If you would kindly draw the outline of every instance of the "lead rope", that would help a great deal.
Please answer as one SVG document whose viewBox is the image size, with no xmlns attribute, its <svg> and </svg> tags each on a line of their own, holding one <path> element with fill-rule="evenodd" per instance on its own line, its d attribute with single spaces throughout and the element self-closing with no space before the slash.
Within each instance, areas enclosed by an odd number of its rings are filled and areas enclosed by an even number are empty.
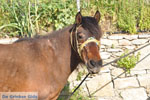
<svg viewBox="0 0 150 100">
<path fill-rule="evenodd" d="M 109 63 L 104 64 L 102 67 L 103 67 L 116 62 L 121 59 L 126 57 L 129 56 L 129 55 L 134 53 L 150 45 L 150 43 L 147 43 L 147 44 L 137 49 L 132 51 L 121 57 L 109 62 Z M 77 87 L 78 88 L 74 88 L 76 89 L 70 94 L 66 100 L 70 100 L 71 97 L 77 90 L 82 84 L 90 74 L 89 72 L 85 77 Z M 117 76 L 119 76 L 126 72 L 125 70 L 124 72 L 119 75 Z M 95 93 L 91 93 L 94 94 L 98 91 L 93 92 Z M 115 80 L 117 78 L 116 76 Z M 149 39 L 148 41 L 150 41 Z M 109 83 L 108 82 L 108 84 L 109 84 Z M 99 90 L 99 89 L 98 88 L 98 90 Z"/>
</svg>

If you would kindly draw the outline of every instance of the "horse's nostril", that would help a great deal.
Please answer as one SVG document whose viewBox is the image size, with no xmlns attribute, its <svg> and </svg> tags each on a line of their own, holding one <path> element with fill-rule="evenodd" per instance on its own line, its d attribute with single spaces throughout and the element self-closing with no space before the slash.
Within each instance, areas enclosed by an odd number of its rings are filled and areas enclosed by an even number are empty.
<svg viewBox="0 0 150 100">
<path fill-rule="evenodd" d="M 97 63 L 93 60 L 90 60 L 90 64 L 93 66 L 97 65 L 95 64 Z"/>
<path fill-rule="evenodd" d="M 98 65 L 102 66 L 103 62 L 104 61 L 100 60 L 98 61 Z"/>
<path fill-rule="evenodd" d="M 92 66 L 90 67 L 102 66 L 102 62 L 103 64 L 102 60 L 97 61 L 91 60 L 90 59 L 89 64 Z"/>
</svg>

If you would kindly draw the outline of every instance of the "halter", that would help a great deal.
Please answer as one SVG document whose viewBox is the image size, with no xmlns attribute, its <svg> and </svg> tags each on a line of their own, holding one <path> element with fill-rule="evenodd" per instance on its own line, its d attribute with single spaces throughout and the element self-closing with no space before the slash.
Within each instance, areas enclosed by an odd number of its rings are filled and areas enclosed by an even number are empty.
<svg viewBox="0 0 150 100">
<path fill-rule="evenodd" d="M 77 29 L 82 25 L 78 26 L 75 32 L 75 41 L 73 42 L 73 38 L 72 35 L 73 31 L 72 31 L 70 36 L 71 42 L 71 44 L 74 50 L 76 51 L 77 48 L 77 51 L 81 59 L 83 60 L 82 55 L 81 57 L 81 53 L 84 47 L 86 47 L 86 45 L 92 42 L 96 43 L 97 46 L 100 47 L 100 41 L 99 41 L 93 37 L 89 37 L 87 40 L 82 43 L 79 43 L 77 37 Z M 76 42 L 76 46 L 77 45 L 75 50 L 75 48 L 73 43 L 74 43 Z"/>
</svg>

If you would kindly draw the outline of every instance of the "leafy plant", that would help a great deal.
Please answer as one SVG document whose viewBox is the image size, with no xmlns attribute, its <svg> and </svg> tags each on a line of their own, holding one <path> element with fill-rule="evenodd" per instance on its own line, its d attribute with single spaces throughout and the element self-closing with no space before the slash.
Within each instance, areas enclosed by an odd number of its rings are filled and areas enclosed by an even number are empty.
<svg viewBox="0 0 150 100">
<path fill-rule="evenodd" d="M 41 4 L 39 11 L 40 15 L 40 22 L 43 26 L 43 28 L 46 27 L 50 26 L 53 27 L 54 30 L 57 30 L 62 28 L 67 25 L 73 24 L 74 20 L 74 17 L 76 13 L 76 5 L 73 4 L 76 4 L 75 1 L 71 0 L 65 0 L 67 1 L 61 0 L 52 0 L 48 2 L 46 2 Z"/>
<path fill-rule="evenodd" d="M 137 62 L 138 60 L 139 62 L 140 55 L 139 51 L 137 55 L 134 55 L 134 54 L 121 59 L 118 61 L 117 60 L 117 65 L 122 68 L 123 68 L 128 72 L 130 73 L 130 69 L 135 67 L 135 66 Z M 128 53 L 128 51 L 127 51 L 121 55 L 121 57 Z"/>
<path fill-rule="evenodd" d="M 82 73 L 83 72 L 79 72 L 77 76 L 77 80 L 76 78 L 77 81 L 81 80 L 82 76 L 83 76 Z"/>
</svg>

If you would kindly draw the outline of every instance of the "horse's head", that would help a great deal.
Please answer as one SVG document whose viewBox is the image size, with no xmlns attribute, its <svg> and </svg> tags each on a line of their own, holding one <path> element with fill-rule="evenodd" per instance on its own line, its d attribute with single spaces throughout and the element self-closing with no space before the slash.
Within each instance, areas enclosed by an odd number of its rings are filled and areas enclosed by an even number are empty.
<svg viewBox="0 0 150 100">
<path fill-rule="evenodd" d="M 75 23 L 72 30 L 71 35 L 71 41 L 72 47 L 73 47 L 75 51 L 77 51 L 79 55 L 82 60 L 87 66 L 88 71 L 91 73 L 97 73 L 99 72 L 101 67 L 102 67 L 102 60 L 99 52 L 100 50 L 100 41 L 99 41 L 101 37 L 102 33 L 100 28 L 98 24 L 98 23 L 100 19 L 100 13 L 101 12 L 97 11 L 94 16 L 95 17 L 86 17 L 82 16 L 80 12 L 78 12 L 75 19 Z"/>
</svg>

